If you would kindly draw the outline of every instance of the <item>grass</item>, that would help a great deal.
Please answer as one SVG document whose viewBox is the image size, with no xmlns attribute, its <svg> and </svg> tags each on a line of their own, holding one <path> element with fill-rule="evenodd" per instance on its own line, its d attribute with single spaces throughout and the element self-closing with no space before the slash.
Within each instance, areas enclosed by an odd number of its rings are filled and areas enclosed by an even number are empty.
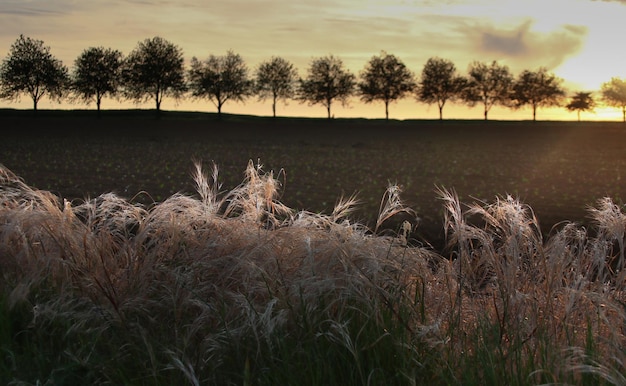
<svg viewBox="0 0 626 386">
<path fill-rule="evenodd" d="M 249 161 L 242 184 L 223 190 L 216 166 L 207 174 L 198 161 L 194 168 L 196 195 L 176 194 L 147 206 L 110 193 L 74 203 L 30 186 L 5 167 L 0 168 L 0 353 L 0 384 L 213 384 L 272 385 L 365 384 L 430 385 L 625 384 L 624 231 L 626 215 L 609 197 L 599 200 L 588 210 L 593 219 L 589 228 L 567 222 L 545 237 L 531 208 L 512 196 L 496 196 L 493 201 L 462 205 L 455 191 L 438 188 L 438 199 L 443 210 L 448 258 L 410 238 L 411 210 L 402 202 L 398 186 L 390 183 L 377 206 L 379 217 L 371 228 L 353 219 L 354 197 L 339 199 L 330 214 L 292 209 L 280 200 L 283 173 L 275 173 Z M 380 226 L 399 216 L 394 233 Z"/>
</svg>

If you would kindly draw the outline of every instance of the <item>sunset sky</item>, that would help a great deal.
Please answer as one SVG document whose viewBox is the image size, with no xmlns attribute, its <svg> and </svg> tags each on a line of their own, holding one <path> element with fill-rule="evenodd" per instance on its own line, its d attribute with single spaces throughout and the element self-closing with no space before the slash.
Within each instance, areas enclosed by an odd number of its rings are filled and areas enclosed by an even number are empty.
<svg viewBox="0 0 626 386">
<path fill-rule="evenodd" d="M 599 90 L 601 84 L 614 76 L 626 78 L 626 52 L 621 41 L 626 34 L 626 1 L 574 0 L 336 0 L 185 0 L 177 1 L 155 0 L 0 0 L 0 57 L 5 58 L 11 45 L 21 34 L 44 42 L 71 71 L 76 57 L 87 47 L 102 46 L 117 49 L 127 54 L 142 40 L 159 35 L 181 47 L 187 62 L 194 56 L 203 59 L 211 54 L 222 55 L 231 49 L 242 56 L 252 71 L 260 62 L 279 55 L 292 62 L 303 77 L 312 58 L 332 54 L 342 59 L 349 70 L 358 75 L 370 58 L 383 50 L 400 58 L 418 76 L 428 58 L 435 56 L 452 60 L 461 74 L 466 75 L 469 62 L 496 60 L 509 66 L 515 76 L 524 69 L 536 70 L 542 65 L 565 80 L 564 85 L 570 92 Z M 437 106 L 420 104 L 412 97 L 390 106 L 390 118 L 438 118 Z M 349 107 L 333 106 L 335 117 L 385 117 L 382 103 L 365 104 L 354 98 Z M 253 98 L 244 103 L 227 102 L 222 110 L 227 113 L 271 115 L 271 104 Z M 325 108 L 290 101 L 277 107 L 277 115 L 325 117 Z M 166 110 L 216 111 L 209 100 L 177 102 L 166 98 L 161 107 Z M 443 118 L 482 118 L 481 106 L 446 105 Z M 494 107 L 490 113 L 490 119 L 531 119 L 530 109 L 514 111 Z M 576 119 L 576 113 L 558 109 L 539 109 L 537 119 Z M 595 113 L 583 113 L 581 118 L 592 120 L 621 119 L 621 111 L 598 108 Z M 39 108 L 79 108 L 83 106 L 67 102 L 51 103 L 45 98 Z M 0 107 L 30 108 L 32 102 L 24 96 L 20 103 L 0 100 Z M 105 99 L 102 108 L 134 107 L 132 103 Z M 153 103 L 138 106 L 152 109 Z"/>
</svg>

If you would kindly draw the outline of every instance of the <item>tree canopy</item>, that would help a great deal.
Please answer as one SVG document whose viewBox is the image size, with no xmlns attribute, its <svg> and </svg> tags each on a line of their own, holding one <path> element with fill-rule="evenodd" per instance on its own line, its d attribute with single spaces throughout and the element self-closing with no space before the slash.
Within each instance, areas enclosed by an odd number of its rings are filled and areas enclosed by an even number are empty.
<svg viewBox="0 0 626 386">
<path fill-rule="evenodd" d="M 494 61 L 489 65 L 485 63 L 475 61 L 470 65 L 468 82 L 463 92 L 463 99 L 471 106 L 482 102 L 484 109 L 484 119 L 488 120 L 488 113 L 493 106 L 498 104 L 503 105 L 507 105 L 510 99 L 513 83 L 513 78 L 508 67 L 504 65 L 501 65 Z"/>
<path fill-rule="evenodd" d="M 389 104 L 412 93 L 418 101 L 439 106 L 439 119 L 443 121 L 443 110 L 448 101 L 461 100 L 469 106 L 483 105 L 485 121 L 492 107 L 496 105 L 514 109 L 529 106 L 532 110 L 532 118 L 536 121 L 537 109 L 562 105 L 566 93 L 562 80 L 542 67 L 535 71 L 525 70 L 514 78 L 507 66 L 494 61 L 486 63 L 475 61 L 470 64 L 466 74 L 460 75 L 452 61 L 435 57 L 428 59 L 417 82 L 413 73 L 399 58 L 384 51 L 371 57 L 356 78 L 340 59 L 332 55 L 311 59 L 305 79 L 299 77 L 293 64 L 281 57 L 273 57 L 258 64 L 252 78 L 241 56 L 230 51 L 222 57 L 212 55 L 203 62 L 194 57 L 186 68 L 181 48 L 158 36 L 141 41 L 124 60 L 122 52 L 110 48 L 92 47 L 85 49 L 74 61 L 71 77 L 62 62 L 50 54 L 50 49 L 41 41 L 20 35 L 0 64 L 0 99 L 19 100 L 23 94 L 32 98 L 34 112 L 43 96 L 59 102 L 66 97 L 72 103 L 79 100 L 88 104 L 95 102 L 99 116 L 102 99 L 108 96 L 139 102 L 154 100 L 158 114 L 164 97 L 184 98 L 207 98 L 216 106 L 220 117 L 224 103 L 230 100 L 243 102 L 248 97 L 257 96 L 260 101 L 271 99 L 272 115 L 276 117 L 277 102 L 291 99 L 325 106 L 330 119 L 332 105 L 337 101 L 347 106 L 354 95 L 367 104 L 380 100 L 385 106 L 385 118 L 389 120 Z M 615 77 L 601 85 L 596 103 L 590 92 L 580 92 L 572 96 L 564 107 L 570 111 L 577 111 L 579 120 L 582 111 L 592 111 L 596 105 L 616 107 L 622 110 L 622 120 L 626 123 L 626 80 Z"/>
<path fill-rule="evenodd" d="M 219 116 L 221 116 L 222 107 L 226 101 L 230 100 L 243 101 L 245 98 L 253 93 L 253 83 L 248 76 L 248 69 L 240 55 L 236 54 L 229 50 L 225 56 L 217 56 L 211 55 L 207 60 L 203 62 L 194 57 L 191 62 L 191 67 L 188 73 L 190 88 L 193 96 L 199 98 L 207 98 L 217 107 Z"/>
<path fill-rule="evenodd" d="M 581 111 L 593 111 L 595 107 L 595 102 L 591 92 L 576 92 L 571 98 L 570 102 L 565 106 L 567 110 L 577 112 L 578 121 L 580 122 L 580 115 Z"/>
<path fill-rule="evenodd" d="M 439 111 L 439 119 L 443 120 L 443 109 L 447 101 L 456 99 L 460 96 L 467 83 L 464 77 L 457 75 L 455 65 L 449 60 L 438 58 L 429 58 L 422 71 L 420 82 L 417 91 L 417 99 L 428 104 L 437 103 Z"/>
<path fill-rule="evenodd" d="M 609 106 L 614 107 L 621 108 L 623 118 L 623 122 L 626 122 L 626 80 L 617 77 L 613 77 L 610 81 L 602 84 L 601 89 L 601 93 L 603 102 Z"/>
<path fill-rule="evenodd" d="M 157 113 L 159 112 L 163 98 L 167 95 L 179 99 L 186 90 L 184 74 L 184 62 L 182 49 L 170 42 L 158 36 L 151 39 L 144 39 L 126 58 L 122 73 L 122 81 L 125 96 L 131 100 L 144 101 L 151 99 L 155 101 Z"/>
<path fill-rule="evenodd" d="M 273 116 L 276 117 L 276 106 L 278 99 L 286 100 L 295 97 L 296 91 L 296 83 L 298 75 L 296 70 L 292 64 L 286 60 L 280 57 L 272 57 L 269 61 L 265 61 L 260 64 L 256 71 L 256 86 L 255 90 L 260 100 L 264 100 L 270 98 L 272 99 L 272 108 Z"/>
<path fill-rule="evenodd" d="M 561 87 L 562 80 L 558 78 L 553 74 L 548 72 L 546 68 L 542 67 L 537 71 L 524 70 L 518 77 L 513 87 L 513 93 L 511 97 L 514 106 L 518 108 L 526 105 L 530 105 L 532 109 L 533 121 L 536 121 L 536 112 L 539 107 L 559 106 L 566 92 Z"/>
<path fill-rule="evenodd" d="M 107 94 L 113 96 L 117 94 L 119 86 L 122 62 L 122 54 L 120 51 L 101 47 L 92 47 L 83 51 L 75 61 L 72 83 L 72 91 L 88 104 L 95 100 L 98 113 L 100 116 L 101 102 L 102 98 Z"/>
<path fill-rule="evenodd" d="M 389 115 L 388 107 L 390 102 L 400 99 L 415 89 L 416 85 L 413 73 L 408 69 L 402 61 L 393 55 L 382 52 L 380 56 L 373 56 L 367 64 L 365 68 L 360 74 L 361 80 L 358 84 L 358 88 L 361 99 L 366 103 L 370 103 L 374 101 L 379 100 L 383 102 L 385 106 L 385 117 L 388 121 Z"/>
<path fill-rule="evenodd" d="M 329 120 L 331 117 L 331 108 L 333 101 L 338 100 L 344 105 L 348 103 L 348 98 L 354 94 L 356 83 L 354 75 L 344 68 L 343 62 L 339 59 L 331 55 L 314 59 L 311 63 L 308 69 L 308 74 L 306 79 L 300 80 L 299 97 L 302 101 L 307 101 L 311 104 L 321 104 L 326 107 Z"/>
<path fill-rule="evenodd" d="M 7 99 L 18 99 L 21 94 L 27 94 L 33 101 L 33 110 L 37 111 L 38 103 L 45 94 L 54 99 L 61 99 L 67 88 L 69 76 L 67 68 L 50 53 L 50 48 L 44 45 L 43 41 L 21 36 L 13 43 L 7 56 L 0 67 L 0 97 Z"/>
</svg>

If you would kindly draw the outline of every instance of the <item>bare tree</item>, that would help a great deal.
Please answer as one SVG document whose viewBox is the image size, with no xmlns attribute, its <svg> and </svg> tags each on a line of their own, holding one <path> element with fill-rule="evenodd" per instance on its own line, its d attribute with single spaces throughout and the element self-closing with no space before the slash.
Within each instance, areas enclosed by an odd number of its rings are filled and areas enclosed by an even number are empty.
<svg viewBox="0 0 626 386">
<path fill-rule="evenodd" d="M 37 111 L 38 103 L 45 94 L 59 101 L 67 90 L 69 78 L 67 69 L 62 62 L 51 55 L 50 48 L 44 45 L 43 41 L 21 36 L 13 43 L 7 56 L 3 61 L 0 67 L 0 98 L 18 100 L 21 94 L 27 94 L 33 101 L 33 112 Z"/>
<path fill-rule="evenodd" d="M 565 92 L 561 86 L 562 80 L 553 74 L 548 72 L 546 68 L 542 67 L 537 71 L 524 70 L 515 81 L 511 98 L 514 107 L 519 108 L 525 105 L 530 105 L 532 109 L 533 121 L 536 121 L 536 112 L 539 107 L 559 106 L 565 94 Z"/>
<path fill-rule="evenodd" d="M 315 59 L 311 62 L 306 79 L 300 80 L 299 97 L 302 101 L 307 101 L 311 104 L 321 104 L 327 108 L 328 119 L 331 119 L 331 106 L 334 100 L 340 100 L 344 105 L 348 103 L 348 98 L 354 94 L 356 84 L 354 75 L 345 69 L 341 60 L 331 55 Z"/>
<path fill-rule="evenodd" d="M 610 81 L 602 84 L 601 89 L 602 99 L 605 104 L 609 106 L 614 107 L 621 108 L 623 117 L 623 122 L 626 122 L 626 80 L 614 77 Z"/>
<path fill-rule="evenodd" d="M 256 76 L 255 91 L 261 100 L 272 98 L 272 107 L 273 117 L 276 117 L 276 105 L 278 100 L 285 100 L 296 97 L 296 84 L 298 75 L 296 70 L 292 64 L 283 58 L 277 57 L 273 57 L 268 61 L 262 62 L 256 70 Z"/>
<path fill-rule="evenodd" d="M 72 91 L 81 99 L 88 104 L 95 100 L 97 108 L 98 118 L 100 115 L 102 98 L 106 95 L 115 96 L 118 92 L 120 82 L 122 61 L 122 54 L 120 51 L 101 47 L 92 47 L 83 51 L 79 57 L 75 60 L 74 69 L 72 80 Z"/>
<path fill-rule="evenodd" d="M 122 73 L 122 79 L 124 95 L 131 100 L 144 101 L 151 99 L 155 101 L 157 113 L 160 112 L 162 100 L 167 95 L 177 99 L 183 96 L 186 89 L 184 74 L 184 62 L 182 50 L 172 43 L 160 37 L 155 37 L 143 41 L 131 52 L 125 61 Z"/>
<path fill-rule="evenodd" d="M 380 56 L 373 56 L 367 64 L 365 68 L 360 75 L 362 80 L 358 84 L 358 89 L 362 100 L 366 103 L 370 103 L 374 101 L 379 100 L 383 102 L 385 106 L 385 117 L 387 121 L 389 117 L 389 103 L 402 98 L 415 89 L 416 85 L 413 73 L 406 67 L 404 63 L 393 55 L 390 55 L 382 51 Z"/>
<path fill-rule="evenodd" d="M 457 75 L 455 65 L 449 60 L 438 58 L 429 58 L 422 71 L 421 79 L 417 91 L 417 99 L 428 104 L 437 103 L 439 110 L 439 119 L 443 121 L 443 116 L 442 112 L 445 105 L 448 100 L 454 100 L 459 97 L 466 86 L 467 81 L 464 77 Z"/>
<path fill-rule="evenodd" d="M 565 107 L 570 111 L 576 111 L 577 113 L 578 120 L 580 123 L 580 115 L 581 111 L 593 111 L 595 107 L 595 102 L 592 96 L 592 92 L 576 92 L 572 97 L 569 103 Z"/>
<path fill-rule="evenodd" d="M 471 107 L 478 103 L 482 103 L 484 107 L 484 119 L 488 120 L 488 113 L 494 105 L 507 105 L 510 99 L 513 83 L 513 78 L 507 66 L 501 65 L 494 61 L 489 65 L 479 62 L 474 62 L 470 65 L 468 82 L 463 93 L 463 98 Z"/>
</svg>

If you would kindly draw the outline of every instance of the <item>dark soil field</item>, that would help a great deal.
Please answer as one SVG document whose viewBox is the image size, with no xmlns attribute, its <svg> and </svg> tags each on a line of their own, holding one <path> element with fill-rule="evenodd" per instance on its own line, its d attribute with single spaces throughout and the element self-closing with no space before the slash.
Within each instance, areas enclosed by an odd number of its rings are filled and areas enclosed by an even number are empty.
<svg viewBox="0 0 626 386">
<path fill-rule="evenodd" d="M 586 223 L 588 207 L 606 195 L 619 202 L 626 194 L 626 180 L 620 176 L 626 172 L 626 125 L 620 123 L 588 122 L 468 121 L 397 121 L 342 119 L 269 118 L 225 115 L 219 122 L 213 114 L 164 112 L 156 120 L 153 111 L 104 111 L 101 119 L 96 119 L 93 111 L 41 111 L 34 117 L 31 111 L 1 110 L 0 162 L 32 186 L 52 192 L 71 201 L 113 192 L 129 199 L 147 204 L 165 199 L 176 192 L 195 193 L 191 172 L 194 159 L 202 160 L 208 171 L 213 160 L 219 167 L 223 191 L 229 190 L 242 182 L 247 163 L 251 160 L 262 164 L 265 171 L 273 170 L 283 183 L 281 201 L 294 209 L 330 213 L 338 197 L 357 193 L 361 203 L 352 219 L 370 224 L 377 216 L 381 197 L 390 181 L 402 186 L 405 203 L 415 209 L 420 219 L 415 238 L 440 247 L 443 237 L 443 210 L 435 192 L 438 186 L 456 190 L 464 204 L 479 200 L 491 202 L 498 196 L 510 194 L 532 207 L 546 233 L 556 224 L 565 220 Z"/>
</svg>

